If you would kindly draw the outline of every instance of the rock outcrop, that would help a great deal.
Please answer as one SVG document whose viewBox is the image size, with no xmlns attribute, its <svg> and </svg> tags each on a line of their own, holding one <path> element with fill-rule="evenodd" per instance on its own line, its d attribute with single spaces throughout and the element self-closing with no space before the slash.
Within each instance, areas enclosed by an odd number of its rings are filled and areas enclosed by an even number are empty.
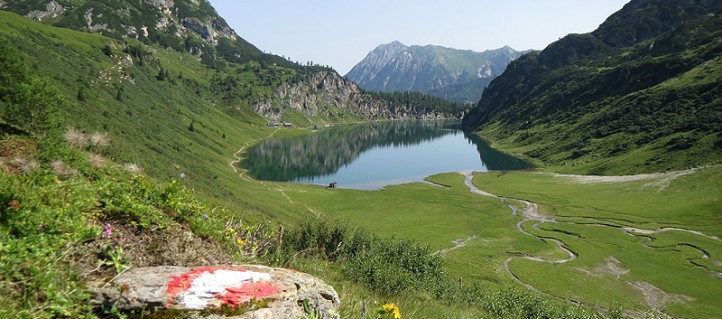
<svg viewBox="0 0 722 319">
<path fill-rule="evenodd" d="M 54 18 L 65 13 L 66 8 L 54 0 L 49 2 L 46 6 L 45 10 L 34 10 L 28 13 L 27 17 L 40 21 L 48 19 Z M 0 2 L 0 8 L 4 7 L 2 2 Z"/>
<path fill-rule="evenodd" d="M 263 100 L 252 105 L 253 110 L 270 119 L 279 120 L 284 112 L 290 110 L 305 113 L 309 116 L 320 115 L 331 118 L 342 116 L 346 111 L 363 119 L 369 120 L 392 119 L 459 119 L 464 116 L 464 112 L 448 113 L 422 109 L 414 105 L 396 104 L 381 100 L 363 91 L 354 83 L 345 79 L 332 71 L 320 71 L 307 76 L 303 81 L 293 84 L 285 84 L 278 87 L 274 92 L 272 98 Z"/>
<path fill-rule="evenodd" d="M 217 45 L 219 37 L 224 37 L 234 41 L 236 40 L 237 36 L 233 30 L 224 22 L 212 17 L 207 23 L 195 17 L 182 18 L 181 23 L 184 28 L 192 30 L 196 33 L 208 43 L 215 46 Z"/>
<path fill-rule="evenodd" d="M 298 271 L 254 265 L 191 268 L 170 266 L 149 267 L 130 269 L 108 283 L 97 282 L 89 285 L 97 305 L 114 306 L 121 312 L 136 311 L 182 313 L 198 318 L 301 318 L 308 315 L 316 315 L 320 318 L 338 318 L 339 297 L 333 288 L 315 277 Z"/>
</svg>

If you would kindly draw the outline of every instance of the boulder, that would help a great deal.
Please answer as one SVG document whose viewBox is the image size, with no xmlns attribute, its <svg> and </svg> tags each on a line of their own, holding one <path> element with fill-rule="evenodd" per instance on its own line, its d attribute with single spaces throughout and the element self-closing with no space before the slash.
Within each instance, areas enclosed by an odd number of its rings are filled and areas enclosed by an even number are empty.
<svg viewBox="0 0 722 319">
<path fill-rule="evenodd" d="M 165 266 L 133 268 L 121 274 L 109 282 L 94 282 L 89 284 L 90 290 L 94 297 L 94 304 L 108 307 L 115 306 L 120 312 L 141 311 L 148 313 L 166 311 L 173 314 L 186 313 L 183 317 L 198 318 L 299 318 L 316 314 L 320 318 L 339 318 L 338 311 L 340 300 L 335 290 L 321 280 L 308 274 L 293 270 L 252 265 L 189 268 L 185 267 Z"/>
</svg>

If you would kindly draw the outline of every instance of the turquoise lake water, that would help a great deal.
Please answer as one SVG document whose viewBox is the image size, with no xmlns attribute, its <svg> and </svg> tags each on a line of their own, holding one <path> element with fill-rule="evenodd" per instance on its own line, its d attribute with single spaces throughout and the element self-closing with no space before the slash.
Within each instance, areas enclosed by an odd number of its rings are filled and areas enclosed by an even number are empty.
<svg viewBox="0 0 722 319">
<path fill-rule="evenodd" d="M 391 185 L 423 181 L 425 177 L 438 173 L 460 171 L 516 170 L 530 168 L 528 163 L 492 149 L 475 135 L 468 134 L 458 129 L 459 121 L 401 121 L 326 128 L 308 136 L 288 138 L 270 139 L 262 142 L 249 150 L 241 166 L 249 170 L 250 175 L 258 180 L 281 181 L 326 185 L 335 181 L 339 188 L 372 190 Z"/>
</svg>

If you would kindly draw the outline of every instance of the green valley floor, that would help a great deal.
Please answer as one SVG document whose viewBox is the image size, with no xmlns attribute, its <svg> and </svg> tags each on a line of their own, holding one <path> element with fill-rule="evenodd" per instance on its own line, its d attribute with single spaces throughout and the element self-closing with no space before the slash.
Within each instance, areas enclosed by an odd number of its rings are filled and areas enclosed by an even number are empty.
<svg viewBox="0 0 722 319">
<path fill-rule="evenodd" d="M 719 318 L 722 314 L 717 298 L 722 292 L 722 215 L 719 210 L 722 193 L 722 166 L 714 166 L 676 172 L 612 177 L 566 175 L 538 172 L 447 173 L 429 177 L 426 182 L 392 186 L 377 191 L 335 190 L 305 185 L 276 183 L 272 187 L 291 203 L 304 206 L 311 214 L 328 216 L 351 224 L 363 226 L 379 234 L 426 243 L 445 259 L 447 272 L 465 282 L 481 282 L 484 287 L 500 288 L 518 285 L 551 297 L 600 309 L 622 306 L 627 315 L 638 317 L 668 315 L 689 318 Z"/>
</svg>

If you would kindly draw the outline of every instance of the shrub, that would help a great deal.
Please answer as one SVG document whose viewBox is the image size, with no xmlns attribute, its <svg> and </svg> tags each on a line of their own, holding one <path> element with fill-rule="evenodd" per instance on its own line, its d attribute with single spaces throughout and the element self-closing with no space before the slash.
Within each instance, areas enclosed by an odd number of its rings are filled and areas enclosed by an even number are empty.
<svg viewBox="0 0 722 319">
<path fill-rule="evenodd" d="M 287 232 L 281 247 L 277 247 L 281 257 L 278 262 L 285 263 L 301 254 L 307 256 L 320 258 L 339 263 L 344 271 L 350 278 L 365 285 L 375 291 L 386 294 L 400 293 L 414 289 L 419 289 L 429 282 L 438 281 L 444 274 L 442 267 L 443 263 L 440 257 L 431 255 L 430 249 L 426 246 L 411 241 L 380 237 L 360 228 L 354 228 L 338 223 L 327 221 L 310 221 L 302 224 L 298 227 Z"/>
</svg>

